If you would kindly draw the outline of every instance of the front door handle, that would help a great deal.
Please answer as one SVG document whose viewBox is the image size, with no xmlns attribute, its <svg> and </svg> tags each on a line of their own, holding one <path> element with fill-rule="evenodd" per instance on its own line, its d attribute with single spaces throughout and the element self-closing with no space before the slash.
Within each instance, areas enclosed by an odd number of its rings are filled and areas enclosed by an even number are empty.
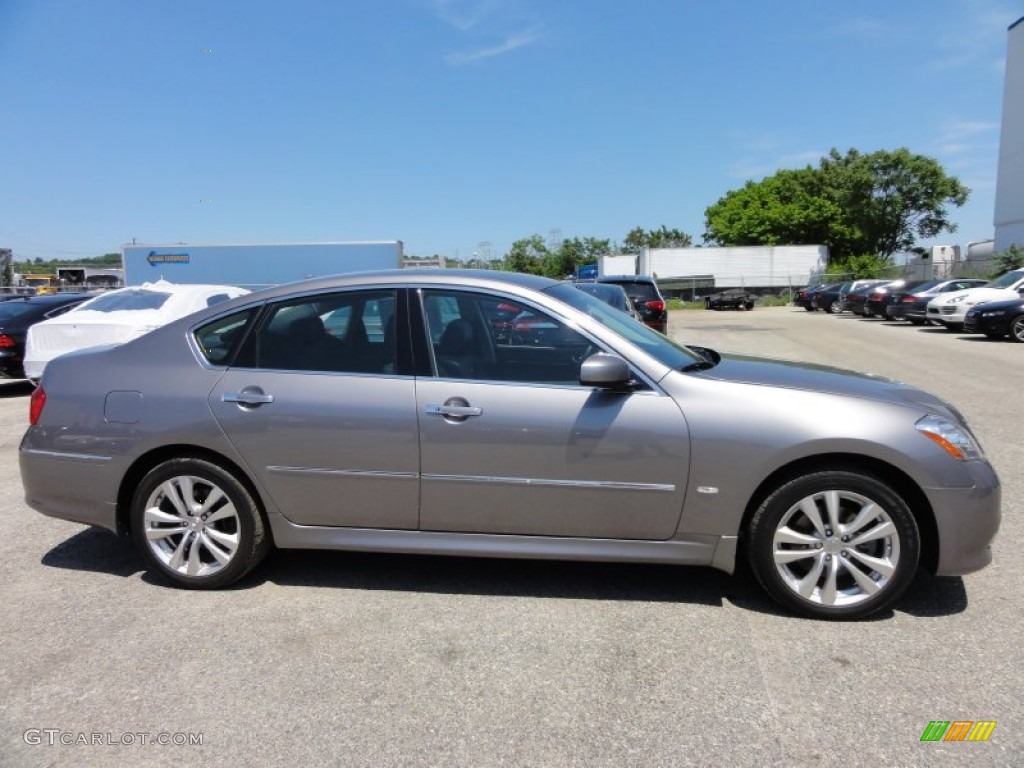
<svg viewBox="0 0 1024 768">
<path fill-rule="evenodd" d="M 235 403 L 245 406 L 255 406 L 274 403 L 274 395 L 263 393 L 262 391 L 244 390 L 240 392 L 226 392 L 222 394 L 221 400 L 226 403 Z"/>
</svg>

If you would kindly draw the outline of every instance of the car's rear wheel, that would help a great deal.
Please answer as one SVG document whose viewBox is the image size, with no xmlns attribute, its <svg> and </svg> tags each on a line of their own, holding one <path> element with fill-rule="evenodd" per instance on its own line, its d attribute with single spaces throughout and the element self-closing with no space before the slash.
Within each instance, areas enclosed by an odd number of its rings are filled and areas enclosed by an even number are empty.
<svg viewBox="0 0 1024 768">
<path fill-rule="evenodd" d="M 1013 319 L 1010 324 L 1010 339 L 1016 342 L 1024 343 L 1024 314 L 1022 314 Z"/>
<path fill-rule="evenodd" d="M 837 314 L 842 313 L 843 309 L 842 303 L 837 300 L 831 303 L 830 308 L 831 313 Z"/>
<path fill-rule="evenodd" d="M 986 332 L 985 335 L 989 340 L 1001 340 L 1005 334 L 998 332 Z"/>
<path fill-rule="evenodd" d="M 135 492 L 130 510 L 132 534 L 142 553 L 157 571 L 178 585 L 189 588 L 219 588 L 235 582 L 261 561 L 270 548 L 259 507 L 246 487 L 222 467 L 201 459 L 182 458 L 165 461 L 154 468 L 145 476 Z"/>
<path fill-rule="evenodd" d="M 815 311 L 815 307 L 809 305 L 805 305 L 804 307 L 805 311 L 810 312 L 811 312 Z"/>
<path fill-rule="evenodd" d="M 927 320 L 916 318 L 908 318 L 911 323 L 916 326 L 920 326 L 925 324 Z"/>
<path fill-rule="evenodd" d="M 781 485 L 765 499 L 750 521 L 747 553 L 753 572 L 766 591 L 782 605 L 807 616 L 834 620 L 862 618 L 893 604 L 909 585 L 919 562 L 920 538 L 914 517 L 904 500 L 889 485 L 867 474 L 834 470 L 804 475 Z"/>
</svg>

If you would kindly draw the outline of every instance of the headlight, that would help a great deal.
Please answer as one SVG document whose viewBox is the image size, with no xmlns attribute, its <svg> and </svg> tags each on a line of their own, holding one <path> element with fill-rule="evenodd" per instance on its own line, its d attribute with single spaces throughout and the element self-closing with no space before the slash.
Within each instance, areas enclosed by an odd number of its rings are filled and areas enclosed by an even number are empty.
<svg viewBox="0 0 1024 768">
<path fill-rule="evenodd" d="M 919 432 L 936 443 L 952 456 L 959 460 L 982 459 L 983 455 L 980 447 L 969 433 L 964 429 L 951 422 L 936 415 L 928 415 L 917 421 L 915 425 Z"/>
<path fill-rule="evenodd" d="M 965 296 L 961 296 L 948 299 L 946 303 L 949 304 L 957 304 L 962 302 L 969 297 Z"/>
<path fill-rule="evenodd" d="M 1006 314 L 1006 310 L 994 310 L 990 311 L 985 311 L 981 312 L 981 317 L 996 317 L 1001 316 Z"/>
</svg>

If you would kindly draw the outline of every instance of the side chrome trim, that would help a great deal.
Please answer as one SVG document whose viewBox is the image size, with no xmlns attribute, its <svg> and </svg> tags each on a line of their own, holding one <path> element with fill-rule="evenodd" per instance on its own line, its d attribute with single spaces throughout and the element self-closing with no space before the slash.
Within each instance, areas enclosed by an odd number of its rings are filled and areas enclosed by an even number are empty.
<svg viewBox="0 0 1024 768">
<path fill-rule="evenodd" d="M 634 483 L 610 481 L 582 481 L 536 478 L 435 474 L 422 474 L 423 480 L 436 480 L 452 482 L 481 483 L 509 485 L 554 487 L 587 488 L 606 490 L 620 490 L 670 492 L 675 492 L 676 486 L 672 484 Z"/>
<path fill-rule="evenodd" d="M 269 472 L 283 474 L 305 474 L 335 476 L 372 477 L 396 479 L 418 479 L 419 475 L 414 472 L 395 472 L 379 470 L 348 470 L 332 468 L 282 466 L 267 466 L 266 468 Z"/>
<path fill-rule="evenodd" d="M 22 453 L 50 458 L 77 461 L 95 462 L 99 463 L 111 461 L 113 457 L 100 455 L 37 449 L 27 448 L 22 448 Z"/>
</svg>

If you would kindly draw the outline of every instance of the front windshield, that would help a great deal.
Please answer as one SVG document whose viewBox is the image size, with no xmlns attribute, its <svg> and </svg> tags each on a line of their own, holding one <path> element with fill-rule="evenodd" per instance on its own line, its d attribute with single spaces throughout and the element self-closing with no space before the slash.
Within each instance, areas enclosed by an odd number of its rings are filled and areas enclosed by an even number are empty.
<svg viewBox="0 0 1024 768">
<path fill-rule="evenodd" d="M 1024 278 L 1024 270 L 1014 270 L 1003 275 L 988 283 L 984 287 L 997 289 L 1010 288 L 1016 283 Z"/>
<path fill-rule="evenodd" d="M 679 370 L 694 363 L 703 363 L 706 359 L 693 351 L 672 341 L 667 337 L 585 292 L 578 290 L 570 284 L 560 284 L 547 289 L 546 293 L 587 314 L 663 364 L 671 368 Z"/>
</svg>

